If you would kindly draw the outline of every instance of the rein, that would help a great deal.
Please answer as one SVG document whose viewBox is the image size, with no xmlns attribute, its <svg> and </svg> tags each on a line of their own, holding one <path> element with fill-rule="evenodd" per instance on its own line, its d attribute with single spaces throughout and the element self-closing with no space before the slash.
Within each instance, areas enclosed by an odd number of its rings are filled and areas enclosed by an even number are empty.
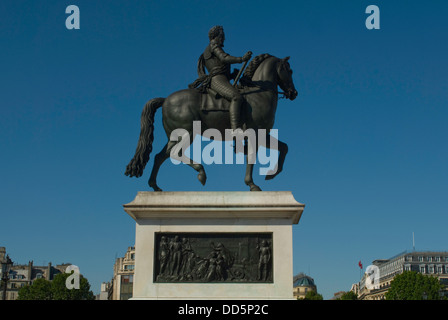
<svg viewBox="0 0 448 320">
<path fill-rule="evenodd" d="M 274 89 L 268 88 L 264 86 L 256 84 L 251 80 L 249 80 L 245 79 L 245 82 L 250 83 L 249 87 L 256 87 L 263 90 L 268 91 L 270 91 L 275 93 L 282 96 L 278 97 L 278 100 L 287 98 L 286 97 L 286 93 L 279 91 Z"/>
</svg>

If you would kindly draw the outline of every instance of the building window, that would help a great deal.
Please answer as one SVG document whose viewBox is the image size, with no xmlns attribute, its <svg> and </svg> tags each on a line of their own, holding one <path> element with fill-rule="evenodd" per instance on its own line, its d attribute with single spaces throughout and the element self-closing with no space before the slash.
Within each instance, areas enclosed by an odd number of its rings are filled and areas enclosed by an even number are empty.
<svg viewBox="0 0 448 320">
<path fill-rule="evenodd" d="M 36 279 L 41 279 L 43 277 L 41 273 L 37 273 L 39 274 L 36 274 Z"/>
<path fill-rule="evenodd" d="M 420 262 L 423 262 L 423 257 L 421 256 L 419 256 L 418 259 Z"/>
<path fill-rule="evenodd" d="M 435 257 L 435 261 L 438 262 L 440 262 L 440 257 Z"/>
<path fill-rule="evenodd" d="M 442 274 L 443 272 L 443 270 L 441 266 L 438 266 L 437 268 L 437 272 L 438 274 Z"/>
<path fill-rule="evenodd" d="M 421 273 L 425 273 L 425 266 L 420 266 L 420 271 Z"/>
<path fill-rule="evenodd" d="M 432 261 L 432 257 L 427 257 L 427 261 L 430 262 Z"/>
<path fill-rule="evenodd" d="M 122 283 L 133 283 L 133 275 L 124 275 L 123 277 L 122 275 L 121 282 Z"/>
<path fill-rule="evenodd" d="M 433 266 L 429 266 L 429 271 L 427 272 L 431 274 L 434 273 L 434 267 Z"/>
</svg>

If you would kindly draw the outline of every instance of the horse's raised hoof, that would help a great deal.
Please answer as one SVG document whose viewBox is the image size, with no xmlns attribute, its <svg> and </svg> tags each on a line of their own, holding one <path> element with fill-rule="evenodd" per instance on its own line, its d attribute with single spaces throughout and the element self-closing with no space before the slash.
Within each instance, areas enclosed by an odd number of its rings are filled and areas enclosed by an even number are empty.
<svg viewBox="0 0 448 320">
<path fill-rule="evenodd" d="M 197 176 L 199 181 L 200 181 L 202 185 L 205 185 L 207 177 L 206 176 L 205 172 L 204 171 L 200 171 L 202 172 L 199 172 L 198 176 Z"/>
<path fill-rule="evenodd" d="M 265 175 L 265 180 L 271 180 L 275 178 L 281 171 L 282 170 L 270 170 L 266 176 Z"/>
<path fill-rule="evenodd" d="M 250 191 L 262 191 L 257 185 L 253 185 L 250 187 Z"/>
</svg>

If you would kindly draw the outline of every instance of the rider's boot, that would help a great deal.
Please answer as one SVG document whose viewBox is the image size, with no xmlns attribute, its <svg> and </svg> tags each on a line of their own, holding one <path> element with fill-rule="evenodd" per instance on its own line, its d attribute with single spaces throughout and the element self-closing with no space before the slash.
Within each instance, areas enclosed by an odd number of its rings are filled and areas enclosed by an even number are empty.
<svg viewBox="0 0 448 320">
<path fill-rule="evenodd" d="M 242 129 L 242 127 L 240 119 L 240 111 L 242 103 L 242 99 L 239 95 L 239 97 L 236 97 L 231 101 L 229 109 L 231 129 L 234 130 L 239 129 L 237 128 Z"/>
</svg>

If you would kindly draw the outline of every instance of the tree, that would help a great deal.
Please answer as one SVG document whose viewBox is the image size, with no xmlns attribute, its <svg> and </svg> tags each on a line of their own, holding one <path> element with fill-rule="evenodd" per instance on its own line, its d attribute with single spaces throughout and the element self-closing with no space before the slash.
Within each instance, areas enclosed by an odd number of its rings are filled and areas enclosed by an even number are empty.
<svg viewBox="0 0 448 320">
<path fill-rule="evenodd" d="M 313 290 L 311 290 L 307 292 L 304 299 L 302 300 L 323 300 L 323 296 L 315 291 Z"/>
<path fill-rule="evenodd" d="M 347 292 L 346 292 L 341 296 L 340 300 L 358 300 L 358 296 L 355 292 L 351 291 Z"/>
<path fill-rule="evenodd" d="M 49 281 L 45 279 L 36 279 L 33 284 L 21 288 L 18 293 L 18 299 L 21 300 L 94 300 L 94 295 L 92 291 L 90 291 L 90 285 L 87 279 L 80 275 L 80 282 L 79 289 L 68 289 L 66 285 L 66 281 L 70 274 L 66 273 L 61 273 L 56 275 L 52 281 Z"/>
<path fill-rule="evenodd" d="M 413 271 L 404 271 L 403 273 L 396 276 L 391 282 L 390 289 L 385 293 L 386 300 L 439 300 L 441 299 L 440 294 L 442 287 L 439 281 L 436 277 L 426 275 Z"/>
<path fill-rule="evenodd" d="M 51 282 L 45 279 L 41 278 L 34 281 L 32 285 L 29 285 L 21 288 L 18 292 L 18 300 L 51 300 L 52 298 L 51 286 Z"/>
<path fill-rule="evenodd" d="M 79 284 L 79 289 L 68 289 L 66 285 L 67 278 L 72 274 L 62 273 L 55 276 L 52 282 L 52 291 L 53 295 L 52 300 L 94 300 L 94 295 L 92 291 L 90 291 L 90 285 L 87 279 L 80 275 Z"/>
</svg>

